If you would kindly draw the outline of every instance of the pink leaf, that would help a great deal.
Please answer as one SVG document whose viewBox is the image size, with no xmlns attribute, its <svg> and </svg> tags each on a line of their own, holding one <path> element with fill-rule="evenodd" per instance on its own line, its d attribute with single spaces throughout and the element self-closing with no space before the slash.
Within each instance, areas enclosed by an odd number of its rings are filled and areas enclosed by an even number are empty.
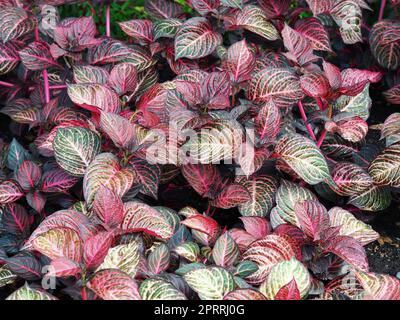
<svg viewBox="0 0 400 320">
<path fill-rule="evenodd" d="M 209 217 L 204 216 L 200 214 L 196 214 L 189 217 L 180 223 L 191 229 L 192 229 L 205 233 L 211 237 L 211 238 L 215 238 L 217 234 L 219 231 L 219 226 L 217 222 L 213 219 Z"/>
<path fill-rule="evenodd" d="M 324 232 L 329 226 L 329 217 L 327 211 L 324 206 L 317 201 L 306 201 L 295 204 L 295 214 L 297 218 L 300 227 L 305 233 L 309 237 L 315 241 L 320 239 Z"/>
<path fill-rule="evenodd" d="M 248 80 L 255 66 L 255 57 L 253 53 L 248 47 L 245 39 L 241 41 L 237 42 L 229 47 L 227 54 L 223 62 L 223 68 L 229 72 L 234 82 L 239 83 Z"/>
<path fill-rule="evenodd" d="M 39 182 L 41 175 L 41 170 L 39 166 L 33 162 L 31 161 L 26 160 L 21 163 L 18 168 L 15 176 L 17 181 L 22 188 L 26 191 L 28 191 L 36 186 Z"/>
<path fill-rule="evenodd" d="M 224 209 L 228 209 L 236 207 L 241 204 L 245 203 L 251 200 L 250 194 L 246 188 L 239 184 L 231 184 L 226 187 L 223 190 L 216 199 L 210 202 L 212 206 Z"/>
<path fill-rule="evenodd" d="M 108 252 L 108 251 L 112 244 L 114 239 L 114 232 L 104 231 L 106 232 L 100 232 L 97 234 L 90 237 L 85 241 L 84 246 L 83 258 L 87 269 L 94 269 L 98 267 L 103 261 Z"/>
<path fill-rule="evenodd" d="M 258 240 L 265 237 L 266 236 L 271 233 L 271 228 L 269 223 L 265 218 L 257 217 L 240 217 L 244 225 L 246 231 Z"/>
<path fill-rule="evenodd" d="M 93 204 L 93 209 L 101 221 L 111 228 L 117 227 L 121 223 L 123 219 L 124 213 L 124 207 L 121 198 L 117 196 L 114 192 L 106 187 L 102 186 L 98 189 Z"/>
<path fill-rule="evenodd" d="M 291 281 L 280 289 L 279 290 L 274 299 L 275 300 L 301 300 L 301 298 L 299 290 L 295 279 L 293 278 Z"/>
</svg>

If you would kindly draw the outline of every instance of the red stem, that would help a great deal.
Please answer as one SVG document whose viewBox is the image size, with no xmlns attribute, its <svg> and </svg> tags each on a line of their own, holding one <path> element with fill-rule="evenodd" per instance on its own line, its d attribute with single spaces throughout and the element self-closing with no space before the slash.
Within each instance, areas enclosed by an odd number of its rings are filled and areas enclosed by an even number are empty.
<svg viewBox="0 0 400 320">
<path fill-rule="evenodd" d="M 85 300 L 83 301 L 87 300 L 87 296 L 86 289 L 85 287 L 82 287 L 81 292 L 82 300 Z"/>
<path fill-rule="evenodd" d="M 324 110 L 324 103 L 323 103 L 321 98 L 315 98 L 317 104 L 319 108 L 319 110 L 322 110 L 320 111 Z"/>
<path fill-rule="evenodd" d="M 0 86 L 11 88 L 14 87 L 14 84 L 6 82 L 0 81 Z"/>
<path fill-rule="evenodd" d="M 308 122 L 308 120 L 305 112 L 304 109 L 303 105 L 301 101 L 298 102 L 298 108 L 299 106 L 300 113 L 305 124 L 307 130 L 311 138 L 315 141 L 317 141 L 316 137 L 313 131 L 311 126 Z"/>
<path fill-rule="evenodd" d="M 317 144 L 318 148 L 320 148 L 325 139 L 327 134 L 327 131 L 328 130 L 324 129 L 321 134 L 321 135 L 318 140 Z"/>
<path fill-rule="evenodd" d="M 111 26 L 110 9 L 110 5 L 107 5 L 106 10 L 106 36 L 109 37 L 111 36 L 111 29 L 110 24 Z"/>
<path fill-rule="evenodd" d="M 386 4 L 386 0 L 381 0 L 381 4 L 380 8 L 379 15 L 378 19 L 379 21 L 383 19 L 384 12 Z"/>
</svg>

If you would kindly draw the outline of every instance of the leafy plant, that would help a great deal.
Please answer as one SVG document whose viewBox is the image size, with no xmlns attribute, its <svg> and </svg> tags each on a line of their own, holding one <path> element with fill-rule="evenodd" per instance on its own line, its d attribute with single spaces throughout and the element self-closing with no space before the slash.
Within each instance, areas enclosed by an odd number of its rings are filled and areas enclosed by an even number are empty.
<svg viewBox="0 0 400 320">
<path fill-rule="evenodd" d="M 400 114 L 394 113 L 381 125 L 368 124 L 373 104 L 370 89 L 381 91 L 388 104 L 399 104 L 400 22 L 395 14 L 399 1 L 381 1 L 378 20 L 373 19 L 366 0 L 295 1 L 197 0 L 175 2 L 170 0 L 145 0 L 143 10 L 126 1 L 32 1 L 0 0 L 0 62 L 2 113 L 12 119 L 8 131 L 2 132 L 0 198 L 1 209 L 0 260 L 0 285 L 11 290 L 9 300 L 98 299 L 224 299 L 228 300 L 371 299 L 400 299 L 400 281 L 392 276 L 370 272 L 364 247 L 378 239 L 380 235 L 359 218 L 362 212 L 381 212 L 397 200 L 400 183 Z M 387 19 L 382 19 L 388 6 L 394 9 Z M 43 286 L 53 279 L 54 286 Z"/>
</svg>

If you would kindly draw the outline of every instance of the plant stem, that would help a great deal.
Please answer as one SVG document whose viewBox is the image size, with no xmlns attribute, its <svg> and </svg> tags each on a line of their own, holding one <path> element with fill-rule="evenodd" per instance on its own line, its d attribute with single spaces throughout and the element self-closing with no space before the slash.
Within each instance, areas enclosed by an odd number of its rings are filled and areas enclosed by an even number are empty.
<svg viewBox="0 0 400 320">
<path fill-rule="evenodd" d="M 308 122 L 308 120 L 305 112 L 304 109 L 303 105 L 301 101 L 299 101 L 298 104 L 299 110 L 306 127 L 307 130 L 311 138 L 315 141 L 317 141 L 317 140 L 311 126 Z"/>
<path fill-rule="evenodd" d="M 85 287 L 82 287 L 81 292 L 82 300 L 86 301 L 87 300 L 87 296 L 86 289 Z"/>
<path fill-rule="evenodd" d="M 44 69 L 43 72 L 44 87 L 45 95 L 45 100 L 46 104 L 50 102 L 50 90 L 48 77 L 48 73 L 46 69 Z"/>
<path fill-rule="evenodd" d="M 315 98 L 315 100 L 319 108 L 319 110 L 322 110 L 320 111 L 324 110 L 324 103 L 323 103 L 321 98 Z"/>
<path fill-rule="evenodd" d="M 14 84 L 2 81 L 0 81 L 0 86 L 11 88 L 14 87 Z"/>
<path fill-rule="evenodd" d="M 49 89 L 52 90 L 66 89 L 67 87 L 67 85 L 52 85 L 54 86 L 50 86 Z"/>
<path fill-rule="evenodd" d="M 382 20 L 383 18 L 385 8 L 386 4 L 386 0 L 381 0 L 381 4 L 379 14 L 378 21 Z"/>
<path fill-rule="evenodd" d="M 324 129 L 321 134 L 317 142 L 318 149 L 319 148 L 320 148 L 325 139 L 327 134 L 327 130 L 325 129 Z"/>
<path fill-rule="evenodd" d="M 109 37 L 111 36 L 111 26 L 110 28 L 111 23 L 110 10 L 110 5 L 107 5 L 106 10 L 106 36 Z"/>
</svg>

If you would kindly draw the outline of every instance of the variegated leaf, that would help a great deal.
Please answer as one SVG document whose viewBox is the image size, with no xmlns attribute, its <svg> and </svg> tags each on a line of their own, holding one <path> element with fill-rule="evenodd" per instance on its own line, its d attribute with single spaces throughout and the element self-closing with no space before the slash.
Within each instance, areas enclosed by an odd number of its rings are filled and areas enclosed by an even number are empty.
<svg viewBox="0 0 400 320">
<path fill-rule="evenodd" d="M 385 97 L 386 101 L 392 104 L 399 105 L 400 103 L 400 85 L 396 85 L 383 93 L 384 97 Z"/>
<path fill-rule="evenodd" d="M 184 294 L 173 285 L 169 282 L 162 279 L 154 278 L 149 278 L 142 282 L 140 288 L 140 293 L 144 301 L 145 300 L 187 300 Z"/>
<path fill-rule="evenodd" d="M 20 58 L 18 54 L 19 47 L 12 42 L 7 42 L 9 43 L 0 43 L 0 75 L 3 75 L 8 73 L 17 67 L 18 63 L 20 62 Z"/>
<path fill-rule="evenodd" d="M 200 15 L 205 16 L 210 13 L 214 13 L 218 12 L 217 9 L 219 8 L 221 1 L 219 0 L 192 0 L 191 3 L 193 7 Z"/>
<path fill-rule="evenodd" d="M 281 138 L 275 148 L 275 152 L 280 155 L 281 159 L 285 161 L 296 174 L 300 176 L 303 180 L 312 185 L 317 184 L 330 178 L 330 172 L 326 161 L 323 155 L 313 141 L 298 134 L 288 134 Z"/>
<path fill-rule="evenodd" d="M 188 151 L 190 158 L 197 163 L 206 164 L 215 163 L 219 161 L 233 159 L 237 158 L 243 138 L 243 128 L 241 124 L 234 120 L 216 120 L 211 124 L 203 127 L 201 131 L 191 136 L 188 142 L 187 142 L 182 146 L 182 150 L 186 155 Z"/>
<path fill-rule="evenodd" d="M 372 187 L 373 183 L 374 182 L 369 174 L 362 168 L 352 163 L 343 162 L 341 163 L 337 163 L 332 171 L 332 178 L 335 183 L 330 185 L 331 189 L 335 191 L 338 195 L 347 196 L 357 195 L 363 192 Z"/>
<path fill-rule="evenodd" d="M 278 181 L 274 178 L 270 176 L 253 176 L 248 179 L 244 177 L 239 178 L 237 182 L 245 187 L 250 193 L 251 199 L 245 203 L 239 206 L 239 212 L 244 216 L 252 216 L 265 217 L 269 213 L 272 208 L 274 204 L 274 196 L 277 190 L 278 186 Z"/>
<path fill-rule="evenodd" d="M 71 188 L 78 182 L 78 178 L 68 174 L 68 173 L 61 169 L 56 168 L 56 169 L 51 170 L 44 173 L 41 180 L 40 190 L 45 193 L 62 192 L 68 191 Z"/>
<path fill-rule="evenodd" d="M 230 233 L 226 232 L 216 240 L 212 253 L 212 256 L 214 261 L 217 266 L 225 267 L 229 267 L 235 264 L 239 258 L 240 254 L 239 247 L 229 234 Z"/>
<path fill-rule="evenodd" d="M 397 113 L 392 113 L 385 121 L 381 129 L 381 139 L 387 138 L 386 139 L 390 138 L 390 136 L 392 136 L 400 134 L 400 113 L 395 112 Z"/>
<path fill-rule="evenodd" d="M 107 253 L 99 267 L 97 268 L 97 272 L 103 270 L 113 269 L 117 269 L 133 278 L 135 278 L 139 269 L 140 262 L 141 260 L 140 247 L 139 243 L 135 241 L 131 241 L 130 243 L 126 244 L 122 244 L 109 249 Z"/>
<path fill-rule="evenodd" d="M 324 97 L 329 93 L 330 89 L 330 85 L 328 80 L 322 72 L 313 72 L 303 75 L 300 79 L 300 83 L 301 87 L 306 95 L 313 98 Z"/>
<path fill-rule="evenodd" d="M 129 163 L 129 165 L 135 173 L 135 183 L 142 185 L 140 192 L 153 198 L 156 199 L 158 198 L 158 187 L 160 182 L 161 170 L 160 166 L 156 164 L 150 164 L 145 160 L 138 158 L 132 158 Z"/>
<path fill-rule="evenodd" d="M 100 221 L 104 223 L 111 228 L 119 226 L 123 219 L 124 213 L 124 206 L 122 201 L 120 197 L 114 192 L 108 188 L 104 186 L 100 186 L 96 193 L 93 203 L 93 210 L 96 214 Z"/>
<path fill-rule="evenodd" d="M 0 268 L 0 288 L 12 283 L 17 279 L 17 275 L 15 274 L 10 270 L 3 266 L 3 267 Z"/>
<path fill-rule="evenodd" d="M 317 201 L 305 201 L 294 204 L 295 213 L 298 223 L 298 225 L 308 237 L 315 241 L 320 240 L 327 228 L 329 228 L 329 218 L 328 213 L 326 209 L 322 204 Z"/>
<path fill-rule="evenodd" d="M 358 195 L 351 196 L 348 203 L 355 206 L 361 210 L 370 211 L 379 211 L 387 209 L 390 206 L 392 199 L 390 191 L 385 187 L 380 187 L 375 185 Z"/>
<path fill-rule="evenodd" d="M 223 299 L 226 300 L 241 300 L 239 301 L 248 300 L 267 300 L 265 296 L 260 292 L 254 289 L 237 289 L 233 291 L 232 291 L 225 295 Z"/>
<path fill-rule="evenodd" d="M 160 38 L 174 38 L 179 29 L 179 28 L 182 24 L 182 21 L 177 19 L 171 18 L 170 19 L 166 19 L 160 20 L 154 22 L 154 40 L 158 40 Z"/>
<path fill-rule="evenodd" d="M 241 9 L 243 5 L 243 0 L 220 0 L 222 6 L 224 6 L 232 8 L 237 8 Z"/>
<path fill-rule="evenodd" d="M 194 59 L 204 57 L 212 53 L 216 48 L 216 47 L 222 43 L 222 39 L 221 35 L 213 31 L 211 25 L 206 18 L 195 17 L 188 20 L 180 26 L 175 38 L 175 59 L 186 57 L 187 58 Z"/>
<path fill-rule="evenodd" d="M 97 267 L 102 263 L 108 252 L 113 242 L 114 238 L 114 231 L 104 231 L 98 233 L 95 235 L 90 237 L 85 241 L 84 246 L 83 258 L 85 265 L 87 269 L 93 269 Z"/>
<path fill-rule="evenodd" d="M 112 89 L 105 85 L 95 84 L 69 84 L 67 91 L 70 98 L 74 103 L 83 107 L 91 111 L 97 112 L 101 111 L 118 113 L 120 110 L 121 103 L 118 96 Z"/>
<path fill-rule="evenodd" d="M 246 281 L 251 284 L 261 284 L 267 277 L 273 266 L 280 262 L 289 260 L 295 257 L 295 253 L 290 243 L 283 237 L 276 235 L 269 235 L 264 238 L 256 241 L 252 243 L 242 256 L 242 260 L 249 260 L 255 262 L 258 266 L 258 270 L 250 276 L 246 277 Z"/>
<path fill-rule="evenodd" d="M 259 112 L 255 119 L 255 123 L 257 131 L 262 141 L 273 142 L 276 138 L 281 128 L 281 114 L 279 109 L 272 99 L 265 103 Z"/>
<path fill-rule="evenodd" d="M 185 178 L 196 192 L 202 196 L 202 197 L 213 198 L 217 191 L 218 186 L 222 183 L 222 179 L 218 170 L 216 167 L 210 164 L 188 164 L 182 167 L 182 173 Z"/>
<path fill-rule="evenodd" d="M 149 271 L 154 274 L 159 274 L 163 272 L 169 268 L 170 262 L 171 257 L 169 248 L 166 244 L 162 243 L 163 244 L 158 245 L 149 255 L 147 259 L 147 266 Z"/>
<path fill-rule="evenodd" d="M 143 203 L 137 202 L 128 202 L 124 204 L 125 208 L 124 219 L 121 225 L 122 230 L 126 230 L 130 232 L 143 232 L 154 236 L 163 240 L 167 240 L 171 238 L 173 234 L 173 230 L 171 224 L 167 221 L 166 217 L 159 212 L 155 209 Z"/>
<path fill-rule="evenodd" d="M 361 23 L 362 25 L 362 10 L 357 0 L 345 0 L 336 3 L 330 10 L 330 14 L 338 25 L 340 33 L 344 43 L 349 44 L 354 44 L 358 42 L 362 42 Z"/>
<path fill-rule="evenodd" d="M 93 202 L 97 192 L 101 185 L 114 192 L 118 197 L 122 197 L 132 186 L 135 176 L 134 172 L 128 168 L 122 168 L 119 163 L 118 158 L 114 155 L 110 153 L 102 153 L 95 157 L 86 171 L 83 182 L 83 191 L 86 202 L 90 207 Z"/>
<path fill-rule="evenodd" d="M 188 284 L 199 296 L 201 300 L 221 300 L 229 292 L 233 290 L 235 286 L 233 276 L 226 270 L 222 268 L 218 267 L 208 267 L 194 270 L 187 273 L 183 276 L 185 280 Z"/>
<path fill-rule="evenodd" d="M 133 19 L 135 20 L 131 20 L 123 22 L 118 23 L 121 28 L 128 36 L 132 37 L 136 40 L 144 41 L 146 43 L 151 43 L 154 41 L 153 34 L 153 25 L 151 21 L 150 20 L 142 19 Z"/>
<path fill-rule="evenodd" d="M 352 214 L 350 212 L 339 207 L 334 207 L 328 212 L 330 221 L 330 225 L 333 227 L 340 227 L 339 233 L 340 235 L 352 237 L 358 241 L 364 246 L 372 242 L 373 242 L 379 238 L 379 234 L 373 230 L 371 226 L 358 219 Z"/>
<path fill-rule="evenodd" d="M 57 298 L 43 290 L 34 289 L 29 286 L 26 282 L 25 285 L 19 288 L 6 298 L 6 300 L 21 300 L 25 301 L 30 300 L 58 300 Z"/>
<path fill-rule="evenodd" d="M 314 55 L 313 50 L 311 43 L 308 39 L 299 32 L 290 27 L 287 23 L 282 31 L 282 35 L 285 47 L 289 52 L 285 54 L 286 57 L 301 65 L 306 65 L 306 64 L 317 60 L 318 56 Z"/>
<path fill-rule="evenodd" d="M 99 296 L 104 300 L 141 300 L 137 283 L 130 276 L 125 273 L 118 270 L 112 269 L 108 269 L 97 272 L 92 279 L 88 282 L 87 286 L 92 290 Z"/>
<path fill-rule="evenodd" d="M 48 47 L 47 43 L 43 42 L 36 41 L 31 43 L 26 47 L 18 52 L 22 62 L 27 69 L 35 71 L 42 70 L 54 66 L 58 66 L 58 63 L 52 58 L 49 47 Z"/>
<path fill-rule="evenodd" d="M 265 13 L 269 20 L 270 19 L 277 18 L 281 16 L 285 13 L 286 13 L 289 8 L 290 4 L 290 0 L 257 0 L 258 3 Z"/>
<path fill-rule="evenodd" d="M 295 205 L 304 201 L 308 200 L 312 200 L 317 201 L 318 199 L 311 191 L 303 187 L 297 185 L 293 183 L 283 180 L 276 194 L 277 212 L 282 219 L 294 225 L 298 225 L 297 219 L 295 213 Z"/>
<path fill-rule="evenodd" d="M 235 25 L 240 28 L 243 28 L 252 32 L 271 41 L 276 40 L 280 38 L 279 33 L 275 27 L 272 23 L 268 21 L 266 16 L 262 9 L 254 5 L 245 5 L 239 13 L 236 18 Z"/>
<path fill-rule="evenodd" d="M 371 164 L 368 170 L 372 178 L 377 185 L 382 186 L 387 186 L 400 187 L 400 143 L 394 143 L 383 151 Z"/>
<path fill-rule="evenodd" d="M 380 21 L 375 24 L 372 29 L 369 36 L 369 40 L 372 53 L 380 65 L 388 69 L 394 70 L 397 69 L 400 64 L 400 39 L 398 35 L 400 31 L 400 23 L 397 21 L 387 20 L 383 20 L 385 21 Z"/>
<path fill-rule="evenodd" d="M 80 84 L 106 84 L 110 75 L 109 74 L 105 69 L 99 67 L 87 65 L 86 66 L 82 65 L 83 66 L 74 66 L 73 71 L 73 75 L 75 83 Z"/>
<path fill-rule="evenodd" d="M 218 208 L 227 209 L 233 208 L 248 202 L 251 201 L 251 196 L 248 190 L 243 186 L 239 184 L 230 184 L 224 188 L 217 198 L 210 202 L 210 206 L 211 205 Z"/>
<path fill-rule="evenodd" d="M 346 236 L 338 236 L 336 235 L 323 242 L 322 247 L 325 253 L 329 252 L 333 253 L 339 257 L 352 266 L 360 270 L 365 271 L 369 269 L 367 256 L 365 250 L 359 241 L 354 238 Z"/>
<path fill-rule="evenodd" d="M 59 128 L 53 142 L 53 148 L 57 162 L 65 171 L 74 176 L 83 176 L 85 173 L 88 166 L 100 151 L 101 147 L 101 142 L 98 134 L 88 129 L 80 127 L 68 127 L 64 128 Z"/>
<path fill-rule="evenodd" d="M 271 100 L 279 107 L 289 107 L 296 103 L 304 97 L 304 94 L 300 86 L 300 81 L 297 75 L 290 68 L 282 68 L 268 67 L 255 74 L 250 83 L 248 94 L 249 98 L 257 102 L 266 102 Z"/>
<path fill-rule="evenodd" d="M 242 217 L 239 219 L 243 222 L 245 230 L 255 238 L 258 240 L 263 238 L 269 234 L 271 230 L 269 222 L 264 218 L 253 216 L 249 216 L 247 217 Z"/>
<path fill-rule="evenodd" d="M 364 272 L 357 270 L 355 273 L 357 278 L 360 282 L 361 286 L 365 289 L 364 295 L 364 299 L 369 300 L 400 300 L 400 280 L 394 277 L 388 275 L 369 272 Z"/>
<path fill-rule="evenodd" d="M 145 11 L 151 15 L 154 19 L 158 20 L 170 18 L 175 18 L 179 16 L 183 13 L 182 9 L 179 4 L 173 1 L 169 0 L 146 0 L 144 5 Z"/>
<path fill-rule="evenodd" d="M 31 161 L 27 160 L 24 160 L 19 166 L 15 174 L 15 177 L 20 186 L 26 191 L 28 191 L 36 186 L 39 182 L 42 173 L 40 167 L 35 163 Z"/>
<path fill-rule="evenodd" d="M 15 181 L 11 180 L 0 181 L 0 204 L 5 204 L 9 203 L 14 202 L 24 196 L 24 194 L 22 191 L 20 187 Z"/>
<path fill-rule="evenodd" d="M 250 75 L 253 71 L 255 66 L 255 57 L 253 53 L 249 48 L 245 40 L 237 42 L 229 47 L 226 55 L 223 61 L 223 68 L 229 72 L 234 82 L 239 83 L 250 79 Z"/>
<path fill-rule="evenodd" d="M 311 285 L 311 278 L 309 273 L 306 267 L 302 263 L 298 261 L 293 257 L 290 261 L 283 261 L 274 266 L 268 276 L 265 282 L 261 285 L 260 290 L 269 300 L 274 300 L 281 289 L 288 284 L 294 279 L 300 293 L 300 298 L 302 299 L 306 298 L 310 289 Z"/>
<path fill-rule="evenodd" d="M 11 6 L 9 7 L 1 8 L 0 19 L 0 38 L 4 44 L 5 43 L 13 39 L 15 39 L 27 34 L 33 31 L 37 25 L 36 19 L 32 16 L 28 15 L 27 11 L 20 7 L 16 6 Z"/>
<path fill-rule="evenodd" d="M 216 237 L 219 231 L 219 227 L 218 222 L 211 218 L 212 217 L 207 217 L 200 214 L 195 214 L 188 217 L 183 221 L 180 223 L 191 229 L 204 233 L 208 235 L 213 239 Z"/>
<path fill-rule="evenodd" d="M 119 63 L 112 69 L 108 83 L 112 89 L 113 88 L 119 96 L 128 92 L 131 93 L 135 93 L 138 87 L 137 77 L 137 73 L 135 65 L 131 63 Z"/>
<path fill-rule="evenodd" d="M 33 248 L 53 260 L 60 258 L 65 258 L 76 262 L 80 262 L 82 258 L 83 250 L 83 243 L 79 236 L 77 232 L 72 229 L 67 228 L 63 227 L 58 227 L 50 230 L 37 236 L 33 241 Z"/>
<path fill-rule="evenodd" d="M 174 251 L 179 255 L 192 262 L 196 262 L 198 260 L 200 253 L 200 249 L 197 243 L 193 242 L 185 242 L 175 247 Z"/>
<path fill-rule="evenodd" d="M 329 37 L 328 33 L 324 27 L 320 20 L 314 17 L 302 19 L 295 25 L 295 30 L 305 37 L 309 40 L 311 45 L 314 50 L 319 50 L 331 52 L 332 51 Z"/>
</svg>

